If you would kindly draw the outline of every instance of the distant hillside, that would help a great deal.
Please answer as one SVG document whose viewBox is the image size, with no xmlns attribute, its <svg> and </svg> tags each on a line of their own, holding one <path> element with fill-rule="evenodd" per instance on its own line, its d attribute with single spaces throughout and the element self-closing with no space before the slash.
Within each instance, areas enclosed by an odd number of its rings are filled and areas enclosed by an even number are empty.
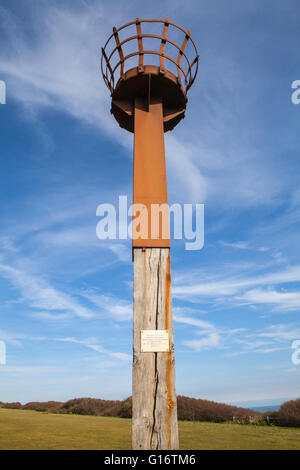
<svg viewBox="0 0 300 470">
<path fill-rule="evenodd" d="M 30 402 L 23 405 L 19 402 L 9 403 L 2 403 L 2 407 L 6 408 L 34 410 L 42 412 L 63 413 L 87 415 L 110 416 L 129 418 L 132 416 L 132 399 L 130 397 L 122 401 L 116 400 L 107 400 L 88 398 L 77 398 L 64 402 L 51 401 L 45 402 Z M 180 420 L 222 422 L 248 419 L 250 415 L 253 418 L 260 418 L 262 414 L 252 410 L 206 400 L 191 398 L 183 396 L 177 396 L 178 416 Z"/>
<path fill-rule="evenodd" d="M 244 423 L 261 423 L 300 427 L 300 399 L 288 401 L 282 404 L 277 412 L 269 407 L 259 407 L 259 410 L 248 409 L 215 402 L 207 400 L 198 399 L 181 396 L 177 396 L 178 416 L 179 420 Z M 67 414 L 91 415 L 104 416 L 112 416 L 126 418 L 131 418 L 132 414 L 132 398 L 130 397 L 124 400 L 106 400 L 90 398 L 77 398 L 64 402 L 51 401 L 45 402 L 30 402 L 24 405 L 18 402 L 12 403 L 0 403 L 1 407 L 8 408 Z"/>
</svg>

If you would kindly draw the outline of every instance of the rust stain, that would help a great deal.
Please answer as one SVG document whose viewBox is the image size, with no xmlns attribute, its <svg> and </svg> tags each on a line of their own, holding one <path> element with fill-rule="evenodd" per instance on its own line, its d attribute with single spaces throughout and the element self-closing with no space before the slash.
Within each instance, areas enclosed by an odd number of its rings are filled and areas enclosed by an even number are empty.
<svg viewBox="0 0 300 470">
<path fill-rule="evenodd" d="M 170 253 L 168 253 L 167 265 L 165 283 L 165 329 L 169 331 L 169 320 L 170 310 L 171 290 L 171 283 L 170 262 Z"/>
<path fill-rule="evenodd" d="M 144 248 L 142 248 L 143 264 L 143 280 L 144 294 L 145 296 L 146 290 L 146 249 Z"/>
<path fill-rule="evenodd" d="M 146 259 L 146 249 L 144 248 L 142 248 L 143 266 L 143 283 L 144 301 L 145 301 L 147 293 L 147 278 Z M 143 320 L 145 320 L 145 311 L 141 312 Z M 143 327 L 144 329 L 144 325 L 143 323 Z"/>
<path fill-rule="evenodd" d="M 166 406 L 166 410 L 167 426 L 166 431 L 167 435 L 166 437 L 167 449 L 171 449 L 171 438 L 172 418 L 173 410 L 175 406 L 175 403 L 172 391 L 172 351 L 169 351 L 166 356 L 166 389 L 167 393 Z M 170 255 L 168 252 L 167 266 L 165 283 L 165 329 L 169 331 L 170 323 L 170 314 L 171 292 L 171 286 L 170 263 Z"/>
</svg>

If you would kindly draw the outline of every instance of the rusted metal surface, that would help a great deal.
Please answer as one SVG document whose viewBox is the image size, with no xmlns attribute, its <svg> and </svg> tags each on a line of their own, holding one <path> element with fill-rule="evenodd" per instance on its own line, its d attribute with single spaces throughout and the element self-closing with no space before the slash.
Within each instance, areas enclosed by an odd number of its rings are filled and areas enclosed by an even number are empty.
<svg viewBox="0 0 300 470">
<path fill-rule="evenodd" d="M 141 219 L 141 224 L 135 230 L 135 225 L 133 225 L 133 247 L 170 247 L 170 237 L 167 189 L 165 155 L 163 125 L 162 108 L 162 100 L 152 100 L 149 105 L 145 99 L 135 99 L 135 121 L 134 144 L 134 169 L 133 202 L 135 206 L 142 205 L 146 208 L 145 218 Z M 161 205 L 162 215 L 158 217 L 160 207 Z"/>
<path fill-rule="evenodd" d="M 118 28 L 113 28 L 113 33 L 107 41 L 102 51 L 101 69 L 104 80 L 111 93 L 112 99 L 112 106 L 111 111 L 122 128 L 134 133 L 134 117 L 133 100 L 137 97 L 147 97 L 149 90 L 149 75 L 151 75 L 151 97 L 163 99 L 163 110 L 164 132 L 171 130 L 184 118 L 187 99 L 186 93 L 193 83 L 197 74 L 199 58 L 195 44 L 190 35 L 190 31 L 186 31 L 166 18 L 162 20 L 148 20 L 136 18 L 136 20 Z M 183 37 L 181 46 L 168 37 L 170 29 L 179 30 Z M 143 23 L 157 23 L 158 34 L 151 34 L 143 33 Z M 143 38 L 149 38 L 157 40 L 157 49 L 148 50 L 144 48 Z M 136 33 L 120 41 L 119 32 L 126 33 L 125 29 L 133 25 L 136 27 Z M 177 60 L 165 52 L 167 44 L 172 47 Z M 193 55 L 191 58 L 185 51 L 189 40 L 193 50 Z M 129 61 L 137 57 L 137 67 L 126 67 Z M 151 56 L 159 58 L 159 66 L 151 65 Z M 125 44 L 132 47 L 128 54 L 124 55 L 123 48 Z M 111 46 L 111 39 L 115 40 L 115 47 Z M 172 66 L 177 72 L 171 71 Z"/>
<path fill-rule="evenodd" d="M 181 85 L 178 84 L 176 76 L 170 71 L 165 69 L 164 75 L 160 73 L 160 67 L 153 65 L 145 65 L 143 69 L 143 73 L 139 73 L 138 66 L 125 72 L 124 79 L 119 80 L 118 84 L 112 94 L 112 100 L 111 111 L 121 127 L 131 132 L 134 132 L 134 101 L 136 97 L 148 99 L 148 101 L 153 98 L 161 98 L 163 102 L 163 128 L 164 132 L 171 130 L 184 118 L 187 101 L 186 96 Z M 149 79 L 151 82 L 151 86 L 149 90 Z"/>
</svg>

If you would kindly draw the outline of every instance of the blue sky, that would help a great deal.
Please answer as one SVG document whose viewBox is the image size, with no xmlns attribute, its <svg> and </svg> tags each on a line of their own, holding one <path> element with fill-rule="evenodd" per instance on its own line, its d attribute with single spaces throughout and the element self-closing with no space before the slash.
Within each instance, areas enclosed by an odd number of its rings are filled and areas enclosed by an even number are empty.
<svg viewBox="0 0 300 470">
<path fill-rule="evenodd" d="M 101 203 L 117 203 L 119 195 L 132 196 L 132 135 L 120 129 L 110 114 L 110 97 L 100 75 L 100 51 L 112 28 L 136 18 L 167 17 L 191 31 L 200 53 L 199 75 L 190 92 L 186 117 L 166 139 L 169 203 L 205 203 L 205 245 L 201 251 L 184 251 L 184 241 L 173 242 L 171 254 L 176 358 L 177 393 L 229 403 L 274 404 L 299 396 L 300 366 L 291 364 L 292 341 L 300 338 L 300 265 L 299 234 L 300 212 L 299 162 L 300 107 L 291 103 L 292 81 L 300 79 L 300 5 L 296 0 L 194 1 L 108 1 L 0 0 L 0 79 L 7 83 L 7 105 L 0 105 L 0 173 L 1 195 L 0 218 L 0 340 L 5 341 L 7 349 L 7 365 L 0 365 L 0 401 L 61 400 L 82 396 L 121 399 L 131 395 L 132 307 L 132 270 L 130 241 L 97 240 L 96 235 L 96 208 Z"/>
</svg>

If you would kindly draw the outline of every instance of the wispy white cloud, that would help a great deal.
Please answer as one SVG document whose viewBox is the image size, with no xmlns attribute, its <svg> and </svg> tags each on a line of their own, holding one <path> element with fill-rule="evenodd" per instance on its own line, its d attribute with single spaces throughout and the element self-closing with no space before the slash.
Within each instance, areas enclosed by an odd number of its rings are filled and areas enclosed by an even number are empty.
<svg viewBox="0 0 300 470">
<path fill-rule="evenodd" d="M 87 247 L 94 244 L 95 245 L 97 241 L 93 227 L 88 226 L 84 227 L 80 226 L 73 226 L 70 228 L 58 229 L 50 231 L 42 231 L 35 236 L 35 238 L 45 245 L 49 246 L 60 247 L 74 247 L 83 246 Z"/>
<path fill-rule="evenodd" d="M 225 348 L 227 343 L 228 339 L 242 331 L 242 329 L 227 329 L 215 326 L 213 323 L 198 318 L 187 316 L 181 313 L 181 314 L 176 313 L 174 316 L 174 322 L 181 323 L 193 326 L 195 333 L 199 338 L 188 340 L 183 341 L 183 344 L 192 349 L 198 352 L 205 349 L 219 349 Z"/>
<path fill-rule="evenodd" d="M 59 322 L 64 320 L 68 320 L 73 316 L 69 313 L 58 313 L 58 314 L 45 311 L 41 311 L 35 312 L 36 311 L 28 313 L 30 316 L 37 319 L 49 321 L 48 320 L 55 322 Z"/>
<path fill-rule="evenodd" d="M 229 298 L 235 301 L 245 301 L 253 300 L 253 303 L 279 303 L 284 304 L 288 307 L 298 307 L 298 293 L 272 293 L 268 295 L 260 290 L 250 290 L 248 296 L 245 292 L 249 287 L 269 285 L 277 285 L 300 281 L 300 266 L 289 266 L 279 271 L 271 272 L 250 277 L 241 276 L 237 278 L 216 280 L 208 282 L 183 284 L 176 284 L 173 288 L 173 293 L 174 297 L 182 298 L 188 301 L 192 301 L 199 298 Z M 272 295 L 272 302 L 270 301 Z"/>
<path fill-rule="evenodd" d="M 118 261 L 126 262 L 130 261 L 130 249 L 128 244 L 122 243 L 117 240 L 109 241 L 111 240 L 100 240 L 96 237 L 96 233 L 95 229 L 96 225 L 92 226 L 89 222 L 83 227 L 74 223 L 71 224 L 59 229 L 55 226 L 47 230 L 42 230 L 35 234 L 33 232 L 33 239 L 38 242 L 40 247 L 43 246 L 47 247 L 52 246 L 58 249 L 72 250 L 77 249 L 84 249 L 86 253 L 90 250 L 102 249 L 109 250 L 115 255 Z"/>
<path fill-rule="evenodd" d="M 255 304 L 268 304 L 273 306 L 280 310 L 291 311 L 300 309 L 300 292 L 284 292 L 273 290 L 266 290 L 258 288 L 246 292 L 241 296 L 236 298 L 244 301 Z"/>
<path fill-rule="evenodd" d="M 209 312 L 208 311 L 200 308 L 193 308 L 186 306 L 174 306 L 173 309 L 173 313 L 175 317 L 187 316 L 194 315 L 192 316 L 205 315 Z"/>
<path fill-rule="evenodd" d="M 56 341 L 70 343 L 78 344 L 93 350 L 100 353 L 105 354 L 113 358 L 118 359 L 118 360 L 127 362 L 131 360 L 132 359 L 130 355 L 125 353 L 120 352 L 110 351 L 98 344 L 97 340 L 94 339 L 80 340 L 74 337 L 65 337 L 63 338 L 57 338 Z"/>
<path fill-rule="evenodd" d="M 13 287 L 19 291 L 21 296 L 21 301 L 32 309 L 29 315 L 39 319 L 56 321 L 65 320 L 73 316 L 89 319 L 100 315 L 104 315 L 109 319 L 117 321 L 128 321 L 132 316 L 132 302 L 113 296 L 100 294 L 97 289 L 89 288 L 88 290 L 82 291 L 76 296 L 70 294 L 56 288 L 40 276 L 28 273 L 7 265 L 0 264 L 0 276 L 7 278 L 11 283 Z M 92 308 L 85 305 L 83 301 L 92 303 Z"/>
<path fill-rule="evenodd" d="M 0 329 L 0 340 L 1 340 L 13 346 L 22 346 L 22 340 L 24 339 L 24 335 L 20 334 L 12 334 L 7 332 L 2 329 Z"/>
<path fill-rule="evenodd" d="M 120 321 L 127 321 L 132 318 L 132 303 L 126 300 L 120 299 L 114 296 L 105 295 L 101 294 L 95 289 L 90 289 L 81 293 L 81 295 L 87 299 L 95 305 L 99 310 L 101 312 L 107 316 L 108 318 Z"/>
<path fill-rule="evenodd" d="M 300 338 L 300 329 L 298 325 L 290 324 L 276 324 L 265 328 L 265 329 L 258 334 L 259 337 L 267 338 L 277 343 L 286 343 L 290 344 L 294 340 Z"/>
<path fill-rule="evenodd" d="M 252 250 L 261 252 L 265 252 L 268 251 L 268 248 L 264 247 L 257 247 L 253 246 L 247 241 L 243 241 L 231 242 L 220 240 L 219 243 L 221 245 L 227 247 L 239 249 L 244 250 Z M 276 257 L 276 255 L 273 256 Z"/>
<path fill-rule="evenodd" d="M 295 339 L 300 338 L 300 330 L 298 326 L 294 324 L 276 324 L 267 326 L 261 330 L 257 329 L 253 331 L 246 330 L 243 335 L 241 335 L 234 340 L 235 344 L 235 350 L 231 352 L 226 353 L 226 356 L 231 357 L 247 354 L 271 354 L 280 351 L 291 351 L 291 342 Z"/>
<path fill-rule="evenodd" d="M 83 8 L 72 10 L 64 7 L 52 5 L 38 10 L 39 21 L 35 23 L 35 33 L 38 39 L 33 43 L 26 36 L 21 24 L 15 27 L 16 18 L 10 15 L 10 24 L 15 26 L 7 31 L 9 41 L 0 61 L 2 71 L 10 77 L 9 83 L 14 98 L 20 101 L 27 107 L 52 107 L 59 108 L 78 118 L 83 119 L 88 123 L 104 128 L 111 133 L 115 133 L 116 127 L 108 113 L 103 113 L 103 106 L 108 107 L 109 99 L 107 91 L 100 75 L 99 65 L 101 46 L 104 42 L 106 36 L 105 19 L 102 5 L 98 4 L 92 11 L 88 8 Z M 10 14 L 6 10 L 6 17 Z"/>
<path fill-rule="evenodd" d="M 61 312 L 83 318 L 91 318 L 95 316 L 95 313 L 80 303 L 73 297 L 53 287 L 46 281 L 39 277 L 34 276 L 7 265 L 0 264 L 0 273 L 11 281 L 12 285 L 19 290 L 25 303 L 34 309 Z"/>
<path fill-rule="evenodd" d="M 242 327 L 233 328 L 223 327 L 197 317 L 188 316 L 179 310 L 174 316 L 175 322 L 192 326 L 195 337 L 191 339 L 182 341 L 182 344 L 197 352 L 204 350 L 227 349 L 226 356 L 231 357 L 247 354 L 269 354 L 291 349 L 291 342 L 295 339 L 300 339 L 300 330 L 298 326 L 294 324 L 277 324 L 267 326 L 261 329 L 259 328 L 251 329 Z"/>
<path fill-rule="evenodd" d="M 201 170 L 195 161 L 197 153 L 196 147 L 181 142 L 176 136 L 170 135 L 166 135 L 166 150 L 168 177 L 170 197 L 171 200 L 178 201 L 179 196 L 181 193 L 180 199 L 186 202 L 197 202 L 204 203 L 207 198 L 209 190 L 209 181 L 203 174 Z"/>
<path fill-rule="evenodd" d="M 112 251 L 117 257 L 120 261 L 127 262 L 131 261 L 132 252 L 128 244 L 126 246 L 125 243 L 118 243 L 116 240 L 112 243 L 107 243 L 105 244 L 105 248 Z"/>
<path fill-rule="evenodd" d="M 241 242 L 243 241 L 237 242 L 228 242 L 220 240 L 219 243 L 224 246 L 229 247 L 241 249 L 246 250 L 244 249 L 249 249 L 249 245 L 248 242 Z"/>
<path fill-rule="evenodd" d="M 220 336 L 216 333 L 212 333 L 205 337 L 200 339 L 183 341 L 185 342 L 182 343 L 189 347 L 195 351 L 200 352 L 201 350 L 208 349 L 213 349 L 222 347 L 220 343 Z"/>
<path fill-rule="evenodd" d="M 215 326 L 211 323 L 207 321 L 200 319 L 183 315 L 178 314 L 174 314 L 174 321 L 179 322 L 177 323 L 182 323 L 190 325 L 197 327 L 201 330 L 203 334 L 208 333 L 215 332 L 216 330 Z"/>
</svg>

